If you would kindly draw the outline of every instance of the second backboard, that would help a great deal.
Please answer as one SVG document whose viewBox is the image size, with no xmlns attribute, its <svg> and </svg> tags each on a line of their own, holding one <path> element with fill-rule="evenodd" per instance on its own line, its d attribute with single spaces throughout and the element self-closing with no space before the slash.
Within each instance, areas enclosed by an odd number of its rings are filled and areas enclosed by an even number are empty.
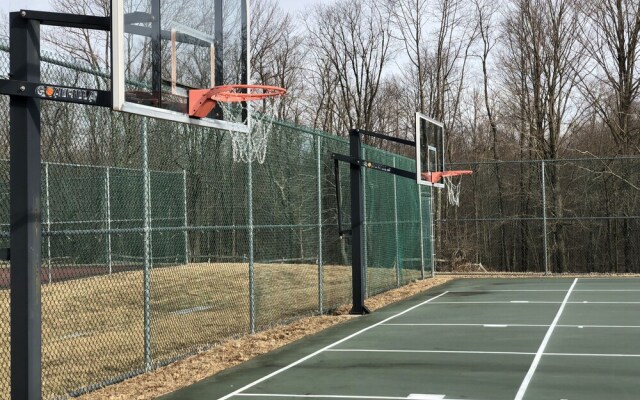
<svg viewBox="0 0 640 400">
<path fill-rule="evenodd" d="M 418 112 L 416 116 L 415 126 L 416 130 L 415 134 L 416 140 L 416 162 L 417 182 L 422 185 L 441 187 L 445 186 L 441 183 L 433 183 L 430 179 L 432 172 L 440 172 L 444 171 L 444 125 L 440 122 L 430 118 Z"/>
</svg>

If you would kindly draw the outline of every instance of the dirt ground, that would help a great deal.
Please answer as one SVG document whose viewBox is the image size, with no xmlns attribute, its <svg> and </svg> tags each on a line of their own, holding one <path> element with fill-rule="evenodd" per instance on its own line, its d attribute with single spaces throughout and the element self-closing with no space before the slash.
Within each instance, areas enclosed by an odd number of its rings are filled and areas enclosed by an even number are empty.
<svg viewBox="0 0 640 400">
<path fill-rule="evenodd" d="M 209 350 L 174 363 L 156 370 L 127 380 L 119 384 L 107 387 L 80 397 L 83 400 L 112 399 L 134 399 L 138 400 L 151 399 L 189 385 L 255 357 L 269 352 L 297 340 L 353 318 L 348 314 L 349 306 L 345 306 L 337 310 L 336 315 L 307 317 L 290 324 L 276 327 L 259 333 L 227 341 Z M 415 282 L 397 289 L 367 299 L 366 304 L 372 311 L 454 279 L 449 275 Z"/>
</svg>

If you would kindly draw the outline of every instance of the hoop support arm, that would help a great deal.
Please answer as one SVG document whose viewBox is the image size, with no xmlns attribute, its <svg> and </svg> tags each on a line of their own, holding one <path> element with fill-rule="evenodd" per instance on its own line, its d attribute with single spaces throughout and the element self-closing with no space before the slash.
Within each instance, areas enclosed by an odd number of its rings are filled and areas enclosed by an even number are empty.
<svg viewBox="0 0 640 400">
<path fill-rule="evenodd" d="M 416 142 L 409 140 L 396 137 L 375 132 L 371 131 L 364 130 L 358 129 L 352 129 L 351 132 L 354 132 L 360 135 L 375 137 L 381 139 L 398 143 L 409 146 L 416 147 Z"/>
<path fill-rule="evenodd" d="M 106 107 L 112 107 L 111 91 L 107 91 L 73 87 L 54 85 L 17 80 L 5 79 L 0 79 L 0 94 L 6 95 L 64 102 Z"/>
<path fill-rule="evenodd" d="M 390 166 L 373 162 L 368 160 L 361 159 L 357 159 L 347 156 L 340 154 L 335 153 L 331 156 L 336 160 L 378 171 L 390 173 L 395 175 L 414 180 L 416 179 L 416 175 L 414 172 L 408 171 Z"/>
<path fill-rule="evenodd" d="M 188 116 L 196 118 L 205 118 L 216 106 L 216 101 L 211 98 L 215 92 L 214 89 L 193 89 L 188 91 Z"/>
</svg>

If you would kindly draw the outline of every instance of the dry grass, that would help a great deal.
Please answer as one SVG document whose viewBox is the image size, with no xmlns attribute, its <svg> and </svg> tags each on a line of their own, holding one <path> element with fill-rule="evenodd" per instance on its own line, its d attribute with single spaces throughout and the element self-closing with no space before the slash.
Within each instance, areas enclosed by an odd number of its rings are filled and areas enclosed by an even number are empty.
<svg viewBox="0 0 640 400">
<path fill-rule="evenodd" d="M 144 368 L 144 304 L 143 272 L 135 271 L 74 280 L 42 286 L 43 344 L 43 390 L 45 397 L 62 394 L 88 384 L 107 380 L 126 372 Z M 183 354 L 187 349 L 203 349 L 234 336 L 249 332 L 249 284 L 247 264 L 211 264 L 205 263 L 155 269 L 151 270 L 150 305 L 152 342 L 151 351 L 153 360 L 167 360 Z M 255 268 L 257 324 L 259 328 L 305 313 L 309 316 L 318 306 L 317 266 L 313 265 L 257 264 Z M 341 266 L 326 266 L 324 283 L 329 291 L 326 295 L 338 298 L 350 293 L 349 268 Z M 0 360 L 9 360 L 9 324 L 0 327 Z M 9 314 L 9 291 L 0 291 L 0 311 Z M 0 387 L 9 389 L 9 377 L 6 373 L 0 377 Z M 6 397 L 9 393 L 0 393 L 0 397 Z"/>
<path fill-rule="evenodd" d="M 307 317 L 287 325 L 277 326 L 260 333 L 227 341 L 209 350 L 148 373 L 82 396 L 81 400 L 93 400 L 104 399 L 117 400 L 134 399 L 141 400 L 152 399 L 186 386 L 257 356 L 271 351 L 297 340 L 353 318 L 346 314 L 350 306 L 344 306 L 338 310 L 338 315 Z M 418 281 L 367 299 L 366 304 L 372 311 L 389 304 L 416 294 L 453 279 L 452 277 L 437 277 L 439 278 Z"/>
</svg>

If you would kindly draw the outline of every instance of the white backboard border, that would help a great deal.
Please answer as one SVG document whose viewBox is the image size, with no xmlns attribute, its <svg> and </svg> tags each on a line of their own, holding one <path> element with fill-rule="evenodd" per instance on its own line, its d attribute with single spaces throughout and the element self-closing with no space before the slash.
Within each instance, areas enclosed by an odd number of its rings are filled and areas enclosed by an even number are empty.
<svg viewBox="0 0 640 400">
<path fill-rule="evenodd" d="M 417 183 L 421 185 L 439 188 L 445 188 L 444 182 L 439 183 L 435 183 L 422 179 L 421 174 L 422 169 L 421 150 L 421 136 L 420 131 L 421 119 L 434 124 L 442 128 L 443 136 L 442 140 L 444 145 L 444 138 L 445 132 L 443 123 L 428 117 L 420 112 L 416 112 L 415 123 L 416 161 L 416 177 Z M 437 154 L 442 160 L 443 168 L 444 170 L 444 154 Z M 436 149 L 436 151 L 443 152 L 444 149 Z"/>
</svg>

